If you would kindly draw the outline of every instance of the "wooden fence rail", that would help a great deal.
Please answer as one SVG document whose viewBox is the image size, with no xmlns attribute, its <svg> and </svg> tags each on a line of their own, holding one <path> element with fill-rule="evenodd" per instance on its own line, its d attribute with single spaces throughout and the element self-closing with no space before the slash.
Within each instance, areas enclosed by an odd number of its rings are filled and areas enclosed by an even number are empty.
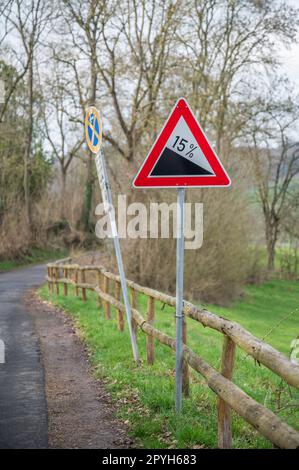
<svg viewBox="0 0 299 470">
<path fill-rule="evenodd" d="M 271 411 L 253 399 L 232 382 L 236 345 L 242 349 L 260 363 L 264 365 L 290 385 L 299 389 L 299 365 L 293 363 L 284 355 L 266 343 L 255 337 L 238 324 L 195 306 L 188 302 L 184 302 L 184 315 L 200 323 L 221 333 L 224 339 L 220 372 L 213 368 L 187 346 L 187 338 L 186 321 L 184 327 L 183 366 L 183 387 L 186 397 L 189 392 L 189 367 L 201 374 L 205 379 L 208 385 L 218 397 L 218 448 L 230 448 L 232 440 L 231 409 L 235 411 L 275 445 L 280 448 L 299 448 L 299 433 Z M 50 293 L 54 293 L 54 285 L 59 293 L 59 283 L 64 286 L 64 294 L 68 295 L 67 285 L 73 285 L 77 296 L 81 288 L 83 302 L 87 300 L 86 293 L 87 289 L 95 292 L 104 309 L 105 318 L 109 320 L 111 316 L 110 307 L 113 306 L 117 312 L 118 329 L 123 332 L 125 307 L 121 301 L 120 279 L 118 275 L 109 272 L 102 266 L 81 266 L 77 264 L 69 264 L 67 259 L 64 263 L 59 262 L 48 264 L 48 274 L 47 279 Z M 154 327 L 155 313 L 155 302 L 159 301 L 175 308 L 176 299 L 153 289 L 141 286 L 127 279 L 127 286 L 131 289 L 132 313 L 132 323 L 136 333 L 138 328 L 147 335 L 146 349 L 147 353 L 147 362 L 152 365 L 155 359 L 154 344 L 154 339 L 175 350 L 175 340 Z M 146 319 L 138 312 L 137 293 L 141 293 L 148 297 Z M 92 273 L 95 283 L 86 282 L 86 273 Z M 114 283 L 113 296 L 108 286 L 110 281 Z"/>
</svg>

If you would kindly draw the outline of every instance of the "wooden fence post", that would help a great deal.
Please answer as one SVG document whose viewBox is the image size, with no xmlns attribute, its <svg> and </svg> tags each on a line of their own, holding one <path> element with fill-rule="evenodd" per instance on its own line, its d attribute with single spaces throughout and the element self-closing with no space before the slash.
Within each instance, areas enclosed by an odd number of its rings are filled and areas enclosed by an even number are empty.
<svg viewBox="0 0 299 470">
<path fill-rule="evenodd" d="M 97 283 L 99 288 L 101 289 L 101 278 L 102 276 L 100 271 L 98 269 L 97 274 Z M 102 300 L 99 294 L 97 297 L 97 302 L 99 309 L 102 307 Z"/>
<path fill-rule="evenodd" d="M 111 317 L 110 303 L 108 301 L 104 301 L 104 311 L 105 317 L 106 319 L 110 319 Z M 109 280 L 103 273 L 103 289 L 104 293 L 109 293 Z"/>
<path fill-rule="evenodd" d="M 68 292 L 68 284 L 66 283 L 64 283 L 64 295 L 67 296 Z M 63 271 L 64 273 L 64 278 L 67 279 L 68 277 L 68 269 L 66 268 L 65 267 Z"/>
<path fill-rule="evenodd" d="M 154 363 L 154 337 L 149 335 L 147 335 L 146 340 L 147 360 L 148 364 L 153 365 Z M 152 325 L 154 324 L 155 316 L 155 299 L 152 297 L 148 297 L 147 308 L 147 322 Z"/>
<path fill-rule="evenodd" d="M 75 282 L 75 295 L 78 296 L 79 294 L 79 290 L 77 285 L 78 283 L 78 268 L 75 268 L 75 280 L 74 278 Z"/>
<path fill-rule="evenodd" d="M 51 294 L 54 294 L 54 279 L 53 281 L 54 275 L 54 268 L 52 267 L 50 268 L 51 286 Z"/>
<path fill-rule="evenodd" d="M 49 293 L 51 293 L 51 289 L 50 276 L 51 278 L 50 273 L 51 272 L 50 269 L 52 269 L 48 266 L 47 265 L 47 269 L 48 283 L 48 289 Z"/>
<path fill-rule="evenodd" d="M 227 449 L 231 448 L 232 444 L 232 437 L 231 414 L 231 409 L 229 405 L 222 399 L 218 398 L 218 447 L 222 449 Z M 236 345 L 228 336 L 224 336 L 221 363 L 221 374 L 228 379 L 231 380 L 233 375 L 233 371 Z"/>
<path fill-rule="evenodd" d="M 189 369 L 187 361 L 183 359 L 182 364 L 182 389 L 185 396 L 188 397 L 189 395 Z M 187 324 L 185 316 L 183 319 L 183 329 L 182 334 L 183 344 L 187 344 Z"/>
<path fill-rule="evenodd" d="M 81 269 L 81 283 L 84 284 L 86 283 L 85 269 Z M 83 301 L 86 301 L 87 299 L 86 292 L 86 288 L 82 288 L 82 297 Z"/>
<path fill-rule="evenodd" d="M 133 309 L 137 309 L 138 308 L 137 301 L 137 293 L 132 287 L 131 289 L 131 306 Z M 137 335 L 137 324 L 134 319 L 132 314 L 132 328 L 136 338 Z"/>
<path fill-rule="evenodd" d="M 117 309 L 117 316 L 118 324 L 118 328 L 120 331 L 124 331 L 124 320 L 123 313 L 122 311 Z M 121 286 L 119 281 L 115 281 L 115 296 L 116 300 L 120 300 L 121 298 Z"/>
<path fill-rule="evenodd" d="M 60 272 L 58 267 L 55 267 L 54 270 L 55 270 L 56 286 L 56 294 L 59 295 L 59 284 Z"/>
</svg>

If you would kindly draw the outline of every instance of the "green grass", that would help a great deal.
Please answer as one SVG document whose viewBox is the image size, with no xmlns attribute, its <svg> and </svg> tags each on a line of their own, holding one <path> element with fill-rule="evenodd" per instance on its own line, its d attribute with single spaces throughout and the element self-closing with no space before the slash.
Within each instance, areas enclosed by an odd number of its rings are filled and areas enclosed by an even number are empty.
<svg viewBox="0 0 299 470">
<path fill-rule="evenodd" d="M 96 376 L 106 380 L 107 387 L 113 397 L 120 404 L 119 413 L 122 418 L 129 421 L 131 428 L 131 434 L 144 448 L 166 448 L 170 447 L 189 448 L 198 446 L 217 447 L 217 430 L 216 397 L 199 374 L 191 371 L 190 398 L 184 399 L 182 415 L 177 417 L 174 411 L 174 373 L 175 361 L 173 352 L 165 346 L 155 343 L 156 360 L 153 366 L 146 365 L 145 346 L 145 334 L 138 332 L 138 345 L 143 363 L 139 369 L 133 364 L 128 332 L 121 333 L 117 329 L 115 318 L 116 313 L 112 308 L 112 317 L 110 321 L 103 319 L 103 312 L 97 308 L 94 294 L 89 292 L 87 303 L 73 296 L 54 295 L 50 298 L 46 285 L 40 291 L 42 297 L 65 309 L 74 319 L 82 337 L 89 347 Z M 290 352 L 290 342 L 299 335 L 299 314 L 298 309 L 299 283 L 286 281 L 272 281 L 260 286 L 249 286 L 243 299 L 230 308 L 210 307 L 214 312 L 237 321 L 259 338 L 264 337 L 274 325 L 284 319 L 290 313 L 295 312 L 267 337 L 267 342 L 286 354 Z M 299 407 L 287 407 L 299 403 L 299 393 L 292 388 L 291 392 L 275 375 L 265 368 L 256 364 L 252 359 L 238 349 L 234 377 L 234 382 L 255 399 L 277 413 L 277 407 L 284 409 L 278 414 L 292 426 L 298 427 Z M 188 319 L 188 345 L 214 367 L 219 368 L 222 342 L 222 338 L 219 333 L 203 327 L 195 321 Z M 233 448 L 265 448 L 273 446 L 261 436 L 241 418 L 233 414 Z M 169 334 L 174 335 L 174 309 L 157 303 L 156 308 L 156 326 Z M 144 313 L 146 309 L 146 298 L 140 295 L 138 299 L 139 309 Z"/>
<path fill-rule="evenodd" d="M 43 249 L 36 247 L 32 247 L 29 252 L 29 253 L 21 255 L 18 259 L 6 260 L 0 261 L 0 272 L 6 272 L 11 270 L 15 268 L 22 267 L 29 265 L 35 264 L 53 259 L 61 258 L 67 255 L 67 251 L 64 249 Z"/>
</svg>

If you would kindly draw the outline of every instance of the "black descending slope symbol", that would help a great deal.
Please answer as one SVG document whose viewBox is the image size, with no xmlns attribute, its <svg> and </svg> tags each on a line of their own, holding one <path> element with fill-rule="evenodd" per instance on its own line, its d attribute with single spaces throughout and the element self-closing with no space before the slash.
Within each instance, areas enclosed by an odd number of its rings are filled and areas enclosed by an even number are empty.
<svg viewBox="0 0 299 470">
<path fill-rule="evenodd" d="M 192 161 L 178 154 L 169 148 L 165 147 L 162 153 L 152 171 L 150 176 L 192 176 L 209 175 L 213 175 L 213 173 L 192 162 Z"/>
</svg>

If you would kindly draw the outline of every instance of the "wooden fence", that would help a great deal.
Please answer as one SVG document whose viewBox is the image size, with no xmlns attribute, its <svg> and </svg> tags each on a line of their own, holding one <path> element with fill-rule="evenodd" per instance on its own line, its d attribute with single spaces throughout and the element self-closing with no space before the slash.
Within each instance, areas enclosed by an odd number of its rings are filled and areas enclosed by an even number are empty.
<svg viewBox="0 0 299 470">
<path fill-rule="evenodd" d="M 192 368 L 203 376 L 211 390 L 217 395 L 218 417 L 218 448 L 230 448 L 232 442 L 231 409 L 235 411 L 277 447 L 282 448 L 299 448 L 299 433 L 271 411 L 257 402 L 232 382 L 236 345 L 242 349 L 259 363 L 265 366 L 291 386 L 299 389 L 299 364 L 294 364 L 284 355 L 266 343 L 255 337 L 238 324 L 184 301 L 183 315 L 199 322 L 204 326 L 217 331 L 223 335 L 223 345 L 221 363 L 221 371 L 219 372 L 191 350 L 186 344 L 187 334 L 186 322 L 184 322 L 183 371 L 183 389 L 186 396 L 189 391 L 189 375 L 188 367 Z M 80 289 L 83 301 L 86 301 L 86 289 L 93 291 L 97 294 L 99 302 L 103 305 L 105 318 L 110 319 L 110 305 L 116 309 L 118 326 L 120 331 L 124 331 L 124 322 L 125 308 L 121 300 L 120 276 L 107 271 L 103 266 L 83 266 L 76 264 L 67 264 L 67 259 L 65 263 L 60 262 L 48 264 L 48 274 L 47 279 L 50 292 L 59 292 L 59 285 L 62 284 L 64 295 L 68 295 L 68 285 L 74 286 L 77 297 Z M 175 308 L 176 298 L 147 287 L 143 287 L 132 281 L 127 280 L 127 285 L 131 293 L 132 317 L 133 329 L 138 328 L 148 336 L 146 346 L 148 363 L 153 364 L 155 359 L 154 342 L 154 337 L 161 343 L 175 350 L 175 339 L 155 328 L 154 324 L 155 316 L 155 301 L 159 301 Z M 147 318 L 145 319 L 137 309 L 136 294 L 141 293 L 147 297 Z M 92 284 L 86 280 L 87 273 L 93 280 Z"/>
</svg>

